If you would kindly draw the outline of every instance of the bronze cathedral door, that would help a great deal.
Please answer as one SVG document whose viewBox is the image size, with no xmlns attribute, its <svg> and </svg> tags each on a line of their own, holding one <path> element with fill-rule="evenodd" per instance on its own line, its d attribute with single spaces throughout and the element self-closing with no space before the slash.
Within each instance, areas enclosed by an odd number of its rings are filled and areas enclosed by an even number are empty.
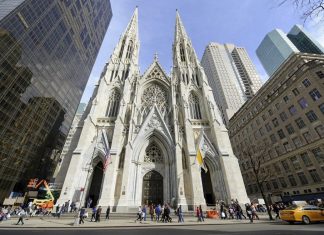
<svg viewBox="0 0 324 235">
<path fill-rule="evenodd" d="M 154 171 L 149 171 L 143 178 L 143 186 L 142 203 L 148 205 L 153 203 L 154 204 L 162 204 L 163 202 L 163 178 L 158 172 Z"/>
</svg>

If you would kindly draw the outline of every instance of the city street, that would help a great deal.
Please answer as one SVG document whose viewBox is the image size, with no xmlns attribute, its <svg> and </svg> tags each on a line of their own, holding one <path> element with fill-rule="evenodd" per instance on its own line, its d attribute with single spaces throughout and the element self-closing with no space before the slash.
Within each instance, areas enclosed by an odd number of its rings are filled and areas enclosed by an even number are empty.
<svg viewBox="0 0 324 235">
<path fill-rule="evenodd" d="M 272 235 L 292 235 L 323 234 L 324 228 L 324 224 L 301 225 L 303 224 L 293 225 L 283 224 L 279 222 L 277 223 L 267 223 L 245 224 L 239 224 L 211 225 L 203 224 L 192 226 L 193 225 L 185 226 L 142 227 L 112 228 L 91 228 L 93 229 L 85 228 L 83 229 L 79 227 L 61 228 L 57 229 L 53 228 L 49 229 L 43 228 L 39 229 L 35 228 L 27 228 L 21 227 L 6 229 L 0 229 L 0 231 L 7 235 L 18 235 L 22 234 L 26 235 L 33 234 L 42 234 L 46 229 L 46 234 L 51 235 L 77 234 L 81 235 L 90 234 L 96 234 L 100 235 L 107 234 L 121 235 L 126 234 L 140 235 L 149 234 L 161 235 L 170 234 L 184 235 L 205 234 L 244 234 L 255 235 L 253 234 Z"/>
</svg>

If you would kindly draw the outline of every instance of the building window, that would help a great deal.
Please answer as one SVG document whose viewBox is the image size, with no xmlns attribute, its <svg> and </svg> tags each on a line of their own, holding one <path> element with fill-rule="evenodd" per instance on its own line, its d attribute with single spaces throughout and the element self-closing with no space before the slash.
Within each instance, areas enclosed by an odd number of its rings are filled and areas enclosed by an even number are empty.
<svg viewBox="0 0 324 235">
<path fill-rule="evenodd" d="M 313 164 L 308 155 L 308 153 L 304 152 L 306 153 L 302 153 L 301 156 L 301 158 L 303 162 L 306 167 L 313 165 Z"/>
<path fill-rule="evenodd" d="M 287 184 L 284 178 L 282 177 L 280 177 L 279 180 L 280 183 L 282 188 L 286 188 L 287 186 Z"/>
<path fill-rule="evenodd" d="M 324 78 L 324 74 L 323 71 L 318 71 L 316 72 L 317 76 L 321 79 Z"/>
<path fill-rule="evenodd" d="M 284 161 L 281 161 L 281 163 L 283 167 L 284 170 L 288 172 L 290 172 L 289 164 L 288 164 L 286 160 L 282 160 Z"/>
<path fill-rule="evenodd" d="M 309 92 L 309 94 L 315 102 L 316 100 L 320 99 L 321 95 L 319 91 L 315 88 L 314 90 L 313 88 L 313 90 Z"/>
<path fill-rule="evenodd" d="M 282 129 L 281 128 L 278 132 L 277 131 L 278 135 L 280 138 L 281 139 L 285 138 L 285 135 Z"/>
<path fill-rule="evenodd" d="M 313 138 L 312 137 L 310 133 L 309 132 L 305 132 L 304 134 L 303 132 L 303 135 L 307 143 L 311 143 Z"/>
<path fill-rule="evenodd" d="M 298 102 L 301 108 L 304 109 L 308 107 L 308 103 L 306 99 L 304 98 L 300 98 L 302 99 L 298 100 Z"/>
<path fill-rule="evenodd" d="M 290 124 L 286 126 L 286 129 L 289 134 L 293 134 L 295 131 L 292 125 Z"/>
<path fill-rule="evenodd" d="M 297 156 L 292 156 L 294 157 L 290 157 L 290 160 L 292 164 L 294 169 L 297 170 L 301 169 L 301 167 L 298 159 Z"/>
<path fill-rule="evenodd" d="M 316 127 L 315 128 L 316 131 L 320 137 L 324 137 L 324 126 L 322 125 L 320 125 Z"/>
<path fill-rule="evenodd" d="M 185 62 L 185 53 L 184 49 L 183 44 L 180 43 L 180 57 L 182 62 Z"/>
<path fill-rule="evenodd" d="M 288 179 L 290 183 L 290 185 L 294 187 L 295 186 L 297 186 L 297 183 L 293 175 L 288 175 Z"/>
<path fill-rule="evenodd" d="M 122 58 L 124 48 L 125 44 L 125 40 L 126 42 L 125 37 L 122 42 L 122 44 L 119 54 L 119 58 Z"/>
<path fill-rule="evenodd" d="M 309 87 L 311 84 L 311 82 L 307 79 L 303 80 L 302 82 L 305 87 Z"/>
<path fill-rule="evenodd" d="M 312 178 L 315 183 L 320 182 L 321 182 L 321 179 L 319 175 L 318 174 L 316 169 L 311 169 L 313 170 L 309 170 L 309 172 Z"/>
<path fill-rule="evenodd" d="M 285 149 L 287 152 L 292 150 L 290 144 L 288 142 L 284 142 L 286 143 L 283 143 L 283 145 Z"/>
<path fill-rule="evenodd" d="M 277 182 L 276 179 L 272 179 L 271 181 L 274 189 L 278 189 L 279 187 Z"/>
<path fill-rule="evenodd" d="M 283 112 L 279 114 L 280 117 L 283 122 L 287 120 L 288 118 L 288 117 L 285 112 Z"/>
<path fill-rule="evenodd" d="M 298 136 L 292 139 L 292 140 L 295 146 L 297 147 L 301 147 L 302 145 L 302 143 L 299 137 Z"/>
<path fill-rule="evenodd" d="M 319 147 L 318 148 L 314 148 L 316 149 L 311 150 L 315 157 L 318 162 L 320 163 L 324 161 L 324 155 Z"/>
<path fill-rule="evenodd" d="M 262 127 L 259 129 L 259 131 L 261 136 L 265 135 L 264 134 L 264 131 Z"/>
<path fill-rule="evenodd" d="M 195 94 L 191 93 L 189 97 L 189 101 L 190 111 L 191 119 L 200 119 L 202 118 L 201 113 L 199 102 L 199 100 L 197 96 Z"/>
<path fill-rule="evenodd" d="M 272 129 L 269 123 L 268 122 L 265 126 L 267 131 L 270 132 Z"/>
<path fill-rule="evenodd" d="M 297 172 L 297 175 L 299 178 L 302 185 L 304 185 L 308 184 L 308 181 L 305 174 L 303 172 L 299 172 L 298 174 Z"/>
<path fill-rule="evenodd" d="M 272 142 L 272 143 L 276 143 L 277 142 L 276 138 L 274 134 L 272 134 L 271 136 L 270 134 L 270 138 Z"/>
<path fill-rule="evenodd" d="M 289 97 L 288 96 L 284 96 L 283 99 L 285 102 L 286 104 L 289 100 Z"/>
<path fill-rule="evenodd" d="M 266 116 L 264 115 L 262 115 L 263 122 L 264 121 L 266 120 Z M 324 107 L 322 108 L 324 109 Z M 323 111 L 324 111 L 324 110 L 323 110 Z"/>
<path fill-rule="evenodd" d="M 117 117 L 117 115 L 119 107 L 120 97 L 120 93 L 115 89 L 114 89 L 111 94 L 109 98 L 108 106 L 107 107 L 106 116 L 109 117 Z"/>
<path fill-rule="evenodd" d="M 133 42 L 134 41 L 130 40 L 128 46 L 126 56 L 127 59 L 130 59 L 132 54 L 133 46 Z"/>
<path fill-rule="evenodd" d="M 296 123 L 299 128 L 300 129 L 304 128 L 306 125 L 304 122 L 302 118 L 299 118 L 295 120 Z"/>
<path fill-rule="evenodd" d="M 277 118 L 274 118 L 272 121 L 272 122 L 275 128 L 276 127 L 279 125 Z"/>
<path fill-rule="evenodd" d="M 293 105 L 289 107 L 289 111 L 292 116 L 296 114 L 297 112 L 297 110 L 295 106 Z"/>
<path fill-rule="evenodd" d="M 270 109 L 268 110 L 269 116 L 272 116 L 273 115 L 273 111 Z"/>
<path fill-rule="evenodd" d="M 292 90 L 292 91 L 296 97 L 299 93 L 299 90 L 296 88 Z"/>
<path fill-rule="evenodd" d="M 317 120 L 318 118 L 314 111 L 310 110 L 312 111 L 307 112 L 306 115 L 310 122 L 313 122 Z"/>
<path fill-rule="evenodd" d="M 278 111 L 280 108 L 280 104 L 278 103 L 276 103 L 275 106 Z"/>
<path fill-rule="evenodd" d="M 324 104 L 323 102 L 320 106 L 319 104 L 319 108 L 323 115 L 324 113 Z"/>
</svg>

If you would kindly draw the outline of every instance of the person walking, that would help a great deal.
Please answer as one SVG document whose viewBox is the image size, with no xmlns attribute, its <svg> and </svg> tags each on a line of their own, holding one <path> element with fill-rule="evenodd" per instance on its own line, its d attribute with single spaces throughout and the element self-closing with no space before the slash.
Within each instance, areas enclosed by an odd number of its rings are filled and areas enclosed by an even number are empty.
<svg viewBox="0 0 324 235">
<path fill-rule="evenodd" d="M 62 209 L 59 204 L 58 204 L 56 208 L 56 215 L 59 220 L 61 213 Z"/>
<path fill-rule="evenodd" d="M 276 214 L 275 220 L 276 219 L 280 219 L 279 210 L 279 208 L 277 204 L 273 204 L 273 210 Z"/>
<path fill-rule="evenodd" d="M 199 213 L 201 218 L 201 222 L 204 222 L 204 216 L 203 211 L 201 205 L 199 205 Z"/>
<path fill-rule="evenodd" d="M 100 222 L 100 218 L 102 210 L 101 206 L 99 206 L 96 212 L 95 222 Z"/>
<path fill-rule="evenodd" d="M 141 224 L 142 222 L 142 210 L 141 206 L 139 206 L 137 216 L 138 216 L 136 220 L 135 219 L 135 223 L 139 220 Z"/>
<path fill-rule="evenodd" d="M 178 223 L 182 223 L 180 222 L 184 223 L 184 220 L 181 206 L 180 204 L 179 207 L 177 209 Z"/>
<path fill-rule="evenodd" d="M 158 222 L 159 222 L 161 213 L 161 205 L 160 204 L 155 208 L 156 220 Z"/>
<path fill-rule="evenodd" d="M 110 212 L 110 206 L 108 205 L 106 212 L 106 220 L 110 219 L 109 218 Z"/>
<path fill-rule="evenodd" d="M 251 206 L 252 212 L 252 216 L 254 220 L 255 218 L 259 220 L 259 218 L 256 212 L 256 207 L 253 203 Z"/>
<path fill-rule="evenodd" d="M 92 209 L 92 213 L 91 222 L 94 220 L 95 222 L 96 218 L 96 215 L 97 209 L 95 205 Z"/>
<path fill-rule="evenodd" d="M 154 219 L 154 210 L 155 212 L 154 208 L 154 204 L 151 204 L 149 208 L 149 212 L 151 217 L 151 221 L 155 220 Z"/>
<path fill-rule="evenodd" d="M 17 225 L 21 222 L 22 225 L 24 225 L 24 218 L 26 215 L 26 211 L 22 208 L 21 208 L 18 214 L 19 218 L 16 224 Z"/>
<path fill-rule="evenodd" d="M 82 224 L 80 223 L 84 224 L 84 220 L 85 212 L 86 212 L 85 208 L 81 208 L 80 210 L 79 219 L 79 224 Z"/>
<path fill-rule="evenodd" d="M 247 203 L 246 206 L 246 212 L 250 220 L 250 223 L 253 223 L 253 219 L 252 210 L 251 206 Z"/>
<path fill-rule="evenodd" d="M 196 207 L 196 213 L 198 223 L 199 222 L 203 222 L 201 220 L 199 207 Z"/>
</svg>

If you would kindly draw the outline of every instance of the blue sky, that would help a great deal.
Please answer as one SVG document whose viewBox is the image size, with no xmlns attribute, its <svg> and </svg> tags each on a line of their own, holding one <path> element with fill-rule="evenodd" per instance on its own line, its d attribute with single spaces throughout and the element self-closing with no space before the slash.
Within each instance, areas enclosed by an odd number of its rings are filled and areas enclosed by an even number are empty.
<svg viewBox="0 0 324 235">
<path fill-rule="evenodd" d="M 324 24 L 312 21 L 306 23 L 300 18 L 301 13 L 290 4 L 286 4 L 282 6 L 278 7 L 281 0 L 111 0 L 113 16 L 108 29 L 82 98 L 81 102 L 87 102 L 91 96 L 94 86 L 98 80 L 104 65 L 108 61 L 111 54 L 121 35 L 124 31 L 136 6 L 139 6 L 139 22 L 140 56 L 139 61 L 141 73 L 143 73 L 153 61 L 154 53 L 158 52 L 159 60 L 165 71 L 169 74 L 172 64 L 172 46 L 174 33 L 176 8 L 178 9 L 182 19 L 183 23 L 200 60 L 206 46 L 209 42 L 230 43 L 246 48 L 260 75 L 263 81 L 267 80 L 267 76 L 255 53 L 256 49 L 263 38 L 267 33 L 275 28 L 279 28 L 288 32 L 294 24 L 301 24 L 319 41 L 324 45 Z"/>
</svg>

